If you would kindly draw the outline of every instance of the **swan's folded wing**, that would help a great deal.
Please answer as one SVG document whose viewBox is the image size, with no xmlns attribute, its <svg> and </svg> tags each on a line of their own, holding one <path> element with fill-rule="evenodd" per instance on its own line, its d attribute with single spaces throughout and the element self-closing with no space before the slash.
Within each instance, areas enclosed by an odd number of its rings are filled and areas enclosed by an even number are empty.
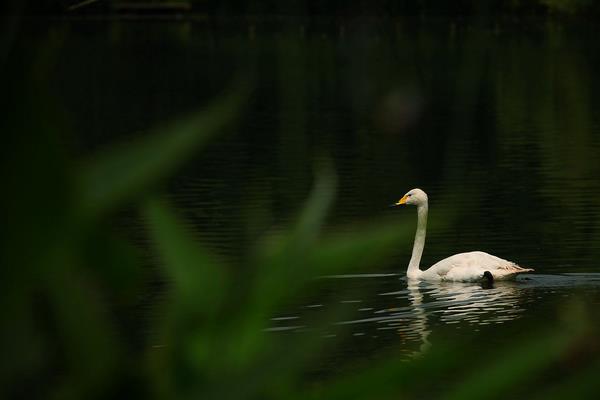
<svg viewBox="0 0 600 400">
<path fill-rule="evenodd" d="M 475 251 L 456 254 L 439 261 L 428 269 L 427 272 L 431 271 L 443 277 L 447 275 L 450 271 L 459 269 L 462 270 L 482 271 L 489 269 L 496 269 L 499 265 L 504 265 L 510 262 L 484 252 Z"/>
<path fill-rule="evenodd" d="M 441 280 L 460 281 L 475 281 L 481 279 L 485 271 L 489 271 L 493 275 L 494 279 L 509 279 L 521 273 L 534 271 L 532 269 L 520 267 L 512 262 L 481 251 L 473 251 L 475 252 L 462 253 L 454 255 L 440 261 L 432 266 L 426 273 L 435 274 L 439 276 Z"/>
</svg>

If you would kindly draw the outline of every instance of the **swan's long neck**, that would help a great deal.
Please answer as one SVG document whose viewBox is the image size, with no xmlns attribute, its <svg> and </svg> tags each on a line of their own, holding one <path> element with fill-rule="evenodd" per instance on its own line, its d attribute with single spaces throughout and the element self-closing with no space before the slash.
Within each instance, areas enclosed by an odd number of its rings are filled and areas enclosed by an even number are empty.
<svg viewBox="0 0 600 400">
<path fill-rule="evenodd" d="M 417 207 L 418 220 L 412 253 L 412 254 L 407 271 L 407 275 L 409 278 L 418 277 L 422 272 L 419 268 L 419 266 L 425 244 L 428 209 L 428 204 L 426 203 Z"/>
</svg>

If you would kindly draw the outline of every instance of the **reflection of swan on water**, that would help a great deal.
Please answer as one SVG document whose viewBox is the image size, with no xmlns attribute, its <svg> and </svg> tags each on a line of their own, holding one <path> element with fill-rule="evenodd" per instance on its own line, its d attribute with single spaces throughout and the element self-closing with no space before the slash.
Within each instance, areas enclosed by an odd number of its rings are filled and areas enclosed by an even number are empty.
<svg viewBox="0 0 600 400">
<path fill-rule="evenodd" d="M 425 242 L 427 218 L 428 214 L 428 198 L 426 193 L 420 189 L 412 189 L 399 200 L 394 206 L 406 204 L 417 206 L 418 222 L 412 254 L 407 271 L 407 278 L 431 281 L 455 281 L 470 282 L 486 280 L 491 281 L 513 279 L 518 274 L 534 270 L 520 267 L 514 263 L 480 251 L 456 254 L 438 262 L 425 271 L 420 270 L 419 266 Z"/>
<path fill-rule="evenodd" d="M 523 289 L 518 285 L 507 283 L 500 283 L 492 288 L 485 288 L 480 285 L 462 283 L 440 282 L 426 282 L 408 279 L 406 291 L 382 293 L 381 296 L 395 296 L 400 295 L 410 301 L 410 306 L 380 310 L 375 313 L 381 315 L 375 320 L 381 325 L 380 329 L 395 329 L 403 336 L 420 343 L 418 350 L 410 354 L 412 358 L 418 356 L 427 350 L 431 345 L 429 337 L 433 327 L 440 325 L 463 323 L 482 325 L 501 323 L 517 318 L 524 310 L 521 304 Z"/>
<path fill-rule="evenodd" d="M 413 331 L 417 333 L 422 343 L 419 347 L 419 350 L 412 353 L 410 357 L 417 357 L 421 355 L 429 349 L 431 345 L 428 339 L 428 337 L 432 331 L 428 329 L 427 319 L 427 315 L 423 306 L 423 296 L 419 289 L 418 282 L 413 280 L 408 283 L 408 298 L 414 310 L 415 319 L 410 322 Z"/>
<path fill-rule="evenodd" d="M 462 321 L 483 325 L 494 323 L 500 323 L 516 318 L 523 310 L 519 302 L 523 291 L 516 286 L 508 284 L 499 284 L 487 289 L 476 285 L 460 283 L 441 283 L 439 284 L 430 284 L 424 288 L 430 289 L 429 293 L 435 300 L 436 308 L 442 308 L 440 320 L 445 323 L 450 324 Z"/>
</svg>

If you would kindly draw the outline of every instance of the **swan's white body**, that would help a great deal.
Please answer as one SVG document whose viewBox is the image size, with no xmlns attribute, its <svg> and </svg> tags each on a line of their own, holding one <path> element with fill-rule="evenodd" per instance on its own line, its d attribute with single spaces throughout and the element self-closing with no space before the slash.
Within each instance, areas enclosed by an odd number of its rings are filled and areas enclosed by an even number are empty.
<svg viewBox="0 0 600 400">
<path fill-rule="evenodd" d="M 520 267 L 513 262 L 479 251 L 455 254 L 438 262 L 426 270 L 420 270 L 419 266 L 425 242 L 428 207 L 428 198 L 425 192 L 419 189 L 413 189 L 394 205 L 408 204 L 417 206 L 418 221 L 411 259 L 407 271 L 407 278 L 431 281 L 453 281 L 470 282 L 486 280 L 504 280 L 513 279 L 520 273 L 529 272 L 534 270 Z"/>
</svg>

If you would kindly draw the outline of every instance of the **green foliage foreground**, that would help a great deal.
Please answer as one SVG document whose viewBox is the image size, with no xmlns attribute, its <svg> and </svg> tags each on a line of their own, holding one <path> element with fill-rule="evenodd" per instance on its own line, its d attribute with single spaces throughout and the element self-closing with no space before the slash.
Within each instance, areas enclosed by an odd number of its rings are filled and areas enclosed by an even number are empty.
<svg viewBox="0 0 600 400">
<path fill-rule="evenodd" d="M 556 312 L 565 316 L 562 325 L 549 328 L 542 322 L 534 329 L 506 338 L 506 346 L 494 346 L 477 355 L 466 340 L 439 342 L 422 357 L 409 362 L 393 354 L 362 363 L 362 367 L 316 379 L 307 379 L 307 370 L 335 345 L 321 338 L 318 329 L 302 335 L 277 335 L 263 331 L 273 314 L 299 294 L 316 285 L 315 276 L 365 269 L 387 258 L 399 244 L 410 241 L 413 225 L 397 221 L 358 228 L 346 234 L 322 234 L 322 224 L 335 193 L 335 177 L 329 166 L 321 166 L 311 194 L 295 225 L 277 236 L 261 239 L 242 266 L 219 258 L 194 238 L 181 218 L 159 194 L 160 182 L 189 157 L 198 156 L 203 144 L 240 114 L 250 86 L 244 79 L 202 111 L 175 122 L 133 142 L 109 149 L 84 163 L 73 161 L 60 138 L 61 126 L 55 115 L 40 113 L 33 119 L 28 112 L 36 107 L 16 110 L 8 104 L 5 132 L 11 133 L 4 162 L 8 172 L 3 239 L 0 305 L 2 312 L 0 397 L 60 399 L 140 397 L 147 398 L 280 398 L 369 399 L 434 397 L 465 399 L 534 395 L 541 398 L 590 397 L 597 391 L 600 357 L 597 328 L 582 302 L 571 302 Z M 123 310 L 134 309 L 145 291 L 151 290 L 138 247 L 110 226 L 116 213 L 133 210 L 147 223 L 151 252 L 159 256 L 158 276 L 167 283 L 167 297 L 159 302 L 149 337 L 130 337 L 131 319 L 123 317 Z M 347 309 L 336 309 L 313 326 L 327 326 Z"/>
</svg>

